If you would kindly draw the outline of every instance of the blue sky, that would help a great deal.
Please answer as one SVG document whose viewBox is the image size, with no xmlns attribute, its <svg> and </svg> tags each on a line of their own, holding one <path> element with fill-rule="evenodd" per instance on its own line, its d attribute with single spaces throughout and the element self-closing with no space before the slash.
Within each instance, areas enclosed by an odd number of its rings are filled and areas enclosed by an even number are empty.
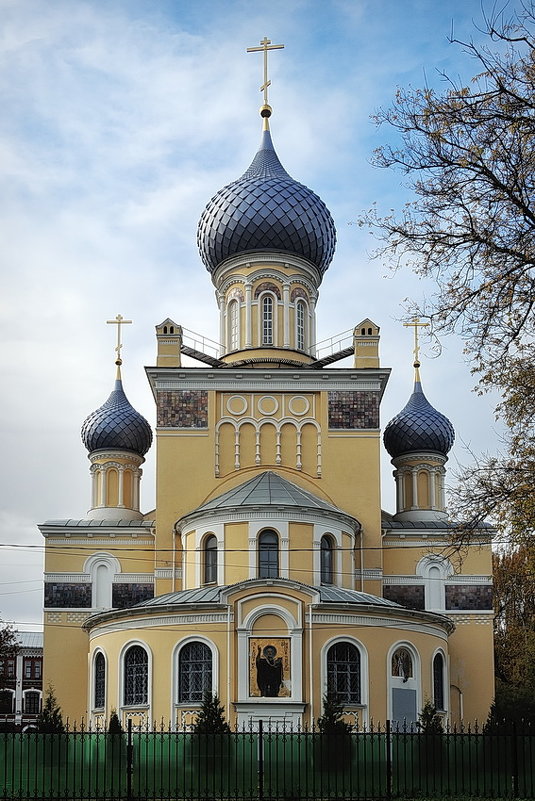
<svg viewBox="0 0 535 801">
<path fill-rule="evenodd" d="M 3 112 L 0 124 L 2 274 L 0 435 L 3 446 L 0 533 L 3 559 L 0 568 L 0 617 L 30 626 L 41 623 L 41 537 L 34 524 L 49 518 L 84 517 L 90 503 L 89 465 L 78 435 L 83 418 L 105 400 L 113 385 L 115 332 L 104 322 L 119 313 L 135 322 L 124 332 L 124 382 L 130 401 L 153 423 L 153 402 L 142 368 L 155 362 L 154 326 L 166 317 L 217 340 L 218 318 L 211 282 L 196 252 L 196 224 L 206 202 L 218 189 L 241 174 L 253 158 L 260 136 L 261 56 L 245 53 L 266 35 L 286 48 L 270 56 L 272 132 L 278 155 L 290 174 L 316 191 L 330 207 L 338 229 L 338 252 L 323 281 L 318 309 L 318 339 L 334 335 L 369 317 L 380 325 L 382 364 L 394 368 L 381 412 L 384 425 L 405 404 L 412 387 L 412 338 L 401 324 L 403 299 L 430 296 L 433 288 L 407 271 L 389 275 L 387 266 L 369 258 L 374 244 L 365 231 L 350 223 L 375 201 L 384 213 L 409 199 L 401 175 L 372 168 L 370 153 L 391 134 L 374 126 L 369 115 L 392 100 L 397 86 L 441 85 L 441 71 L 468 81 L 478 66 L 447 37 L 482 39 L 481 0 L 269 0 L 196 1 L 174 0 L 0 0 L 0 100 Z M 450 464 L 467 460 L 466 445 L 477 451 L 496 448 L 498 437 L 492 414 L 492 399 L 476 397 L 459 339 L 449 338 L 437 359 L 425 339 L 422 344 L 424 388 L 430 401 L 453 420 L 458 436 Z M 143 509 L 151 510 L 154 497 L 154 447 L 147 460 L 143 482 Z M 384 508 L 393 511 L 392 469 L 384 456 Z"/>
</svg>

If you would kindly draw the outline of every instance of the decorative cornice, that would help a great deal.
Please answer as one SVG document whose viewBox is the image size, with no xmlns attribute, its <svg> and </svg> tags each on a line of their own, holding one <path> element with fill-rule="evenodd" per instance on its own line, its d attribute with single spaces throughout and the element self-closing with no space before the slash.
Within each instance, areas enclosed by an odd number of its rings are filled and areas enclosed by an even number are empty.
<svg viewBox="0 0 535 801">
<path fill-rule="evenodd" d="M 137 609 L 137 615 L 101 623 L 96 620 L 94 625 L 86 625 L 91 641 L 97 637 L 115 632 L 128 631 L 135 629 L 159 628 L 178 625 L 192 627 L 207 624 L 228 624 L 228 615 L 227 611 L 219 612 L 198 612 L 194 614 L 186 611 L 172 614 L 155 616 L 142 616 L 141 610 Z M 119 610 L 114 617 L 119 618 L 121 613 Z M 114 615 L 111 611 L 108 615 Z"/>
<path fill-rule="evenodd" d="M 294 522 L 303 522 L 315 524 L 325 524 L 325 520 L 331 521 L 336 520 L 338 524 L 342 523 L 345 529 L 352 531 L 355 536 L 360 533 L 360 523 L 354 518 L 344 513 L 318 509 L 311 511 L 305 507 L 290 506 L 286 507 L 279 505 L 273 510 L 267 505 L 259 505 L 257 506 L 248 506 L 245 510 L 239 507 L 222 509 L 211 509 L 192 512 L 177 521 L 175 529 L 177 534 L 186 535 L 195 530 L 199 522 L 208 520 L 213 524 L 260 520 L 278 520 Z"/>
<path fill-rule="evenodd" d="M 173 579 L 173 568 L 155 568 L 154 575 L 155 579 Z M 182 568 L 175 568 L 174 574 L 174 578 L 182 579 Z"/>
<path fill-rule="evenodd" d="M 443 624 L 419 622 L 396 616 L 389 617 L 371 616 L 356 613 L 332 613 L 314 612 L 312 616 L 312 623 L 334 625 L 341 625 L 408 630 L 429 635 L 434 635 L 446 640 L 454 628 L 453 623 L 445 618 Z"/>
</svg>

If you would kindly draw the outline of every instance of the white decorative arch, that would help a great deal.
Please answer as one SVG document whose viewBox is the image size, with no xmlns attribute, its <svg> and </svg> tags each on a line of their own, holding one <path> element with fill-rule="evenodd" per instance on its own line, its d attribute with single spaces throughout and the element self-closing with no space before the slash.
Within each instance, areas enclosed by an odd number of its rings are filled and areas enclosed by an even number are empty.
<svg viewBox="0 0 535 801">
<path fill-rule="evenodd" d="M 170 684 L 172 688 L 171 703 L 170 711 L 171 715 L 171 719 L 175 725 L 177 718 L 177 711 L 189 707 L 197 708 L 199 706 L 190 702 L 184 703 L 179 703 L 179 661 L 180 651 L 188 644 L 195 642 L 200 642 L 206 645 L 210 649 L 212 660 L 212 694 L 222 695 L 219 689 L 219 652 L 217 647 L 214 642 L 202 634 L 197 634 L 185 636 L 178 640 L 174 647 L 171 662 L 171 680 Z"/>
<path fill-rule="evenodd" d="M 402 726 L 405 720 L 397 720 L 394 717 L 395 712 L 394 691 L 401 691 L 405 690 L 415 694 L 414 720 L 406 720 L 408 726 L 417 722 L 418 718 L 418 714 L 422 706 L 421 693 L 421 660 L 418 650 L 414 644 L 406 640 L 400 640 L 393 644 L 389 649 L 387 655 L 387 680 L 388 692 L 387 715 L 389 720 L 393 721 Z M 408 678 L 392 676 L 392 658 L 396 651 L 402 648 L 406 649 L 411 655 L 413 667 L 413 676 Z"/>
<path fill-rule="evenodd" d="M 101 711 L 102 707 L 96 707 L 95 702 L 95 680 L 96 676 L 95 669 L 96 656 L 100 654 L 104 657 L 105 673 L 105 694 L 104 711 L 107 707 L 108 687 L 108 660 L 106 652 L 102 647 L 98 646 L 94 650 L 91 655 L 90 674 L 88 691 L 89 697 L 89 709 L 93 711 L 97 710 Z"/>
<path fill-rule="evenodd" d="M 92 607 L 98 609 L 107 609 L 112 607 L 112 587 L 114 576 L 121 572 L 121 566 L 119 560 L 111 554 L 106 552 L 100 552 L 92 554 L 85 562 L 83 570 L 91 576 L 92 594 Z"/>
<path fill-rule="evenodd" d="M 260 618 L 267 615 L 275 616 L 281 619 L 286 625 L 290 642 L 291 666 L 291 692 L 290 697 L 275 699 L 269 699 L 270 703 L 302 702 L 302 626 L 289 610 L 273 602 L 263 599 L 259 606 L 251 610 L 243 619 L 237 628 L 238 640 L 238 701 L 253 704 L 265 704 L 266 698 L 254 698 L 249 695 L 249 666 L 250 662 L 249 645 L 249 640 L 253 634 L 254 623 Z M 271 636 L 278 638 L 282 636 L 280 631 L 274 631 Z M 269 631 L 261 636 L 270 637 Z"/>
<path fill-rule="evenodd" d="M 424 579 L 425 609 L 431 611 L 445 611 L 445 582 L 454 572 L 453 566 L 449 560 L 440 554 L 428 554 L 419 560 L 416 567 L 416 574 Z"/>
<path fill-rule="evenodd" d="M 323 698 L 328 689 L 327 674 L 327 655 L 330 648 L 334 645 L 340 642 L 347 642 L 356 647 L 360 655 L 360 680 L 361 696 L 360 703 L 351 708 L 360 709 L 362 717 L 357 721 L 362 725 L 366 725 L 368 721 L 369 669 L 369 661 L 367 648 L 360 640 L 348 634 L 343 634 L 329 638 L 323 645 L 320 653 L 321 675 L 321 697 Z"/>
<path fill-rule="evenodd" d="M 142 713 L 145 721 L 152 721 L 151 711 L 152 707 L 153 659 L 153 653 L 151 648 L 144 640 L 138 639 L 131 639 L 122 646 L 119 656 L 118 697 L 118 703 L 117 708 L 120 708 L 127 718 L 129 710 L 134 710 L 135 715 L 139 709 Z M 124 705 L 124 661 L 126 652 L 133 646 L 140 646 L 146 651 L 148 658 L 147 704 L 140 704 L 133 707 Z"/>
<path fill-rule="evenodd" d="M 433 653 L 431 659 L 431 668 L 430 685 L 432 692 L 433 704 L 435 704 L 434 683 L 434 664 L 436 656 L 439 655 L 442 657 L 443 669 L 443 689 L 444 707 L 441 709 L 437 709 L 437 711 L 447 714 L 450 708 L 449 690 L 450 690 L 449 678 L 448 661 L 444 649 L 439 647 Z"/>
</svg>

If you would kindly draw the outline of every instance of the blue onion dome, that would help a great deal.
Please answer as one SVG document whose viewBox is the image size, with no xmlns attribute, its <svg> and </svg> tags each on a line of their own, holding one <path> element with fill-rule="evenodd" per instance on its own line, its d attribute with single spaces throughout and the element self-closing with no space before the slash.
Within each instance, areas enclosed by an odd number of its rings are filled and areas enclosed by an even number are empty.
<svg viewBox="0 0 535 801">
<path fill-rule="evenodd" d="M 87 417 L 82 426 L 81 433 L 83 444 L 90 453 L 94 451 L 104 449 L 108 450 L 115 449 L 131 451 L 140 456 L 144 456 L 150 448 L 152 441 L 152 432 L 149 424 L 145 418 L 132 407 L 127 398 L 123 389 L 121 377 L 119 370 L 114 388 L 106 402 Z"/>
<path fill-rule="evenodd" d="M 448 418 L 431 406 L 424 394 L 419 377 L 417 372 L 413 393 L 403 410 L 390 421 L 384 430 L 384 445 L 392 458 L 413 452 L 437 452 L 446 456 L 453 444 L 455 437 L 454 429 Z"/>
<path fill-rule="evenodd" d="M 201 257 L 208 270 L 212 273 L 224 260 L 239 254 L 257 251 L 280 251 L 299 256 L 314 264 L 321 275 L 326 271 L 334 255 L 336 236 L 334 222 L 324 202 L 310 189 L 291 178 L 281 164 L 274 149 L 269 129 L 266 124 L 260 147 L 248 169 L 240 178 L 221 189 L 208 203 L 201 216 L 198 227 L 197 241 Z"/>
</svg>

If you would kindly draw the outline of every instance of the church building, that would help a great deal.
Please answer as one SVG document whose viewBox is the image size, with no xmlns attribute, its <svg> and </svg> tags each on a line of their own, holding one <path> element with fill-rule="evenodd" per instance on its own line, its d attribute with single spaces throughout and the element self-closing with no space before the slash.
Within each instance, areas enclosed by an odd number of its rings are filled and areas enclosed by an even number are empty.
<svg viewBox="0 0 535 801">
<path fill-rule="evenodd" d="M 416 352 L 413 394 L 407 369 L 407 404 L 384 429 L 384 444 L 392 460 L 396 490 L 395 513 L 380 510 L 380 403 L 391 371 L 379 362 L 379 325 L 363 316 L 345 347 L 325 353 L 316 348 L 316 311 L 319 288 L 334 257 L 336 235 L 333 219 L 322 199 L 287 173 L 273 146 L 265 84 L 260 147 L 246 172 L 211 198 L 200 216 L 197 238 L 200 257 L 214 285 L 219 314 L 219 343 L 194 341 L 171 316 L 156 326 L 156 360 L 146 371 L 155 402 L 155 444 L 150 424 L 129 404 L 121 378 L 121 317 L 117 317 L 118 351 L 115 383 L 109 398 L 82 423 L 82 438 L 90 463 L 90 510 L 79 519 L 52 520 L 39 525 L 45 541 L 44 678 L 52 685 L 65 717 L 103 727 L 115 709 L 124 725 L 146 726 L 162 720 L 179 730 L 192 725 L 206 690 L 218 694 L 230 724 L 254 728 L 258 721 L 308 727 L 319 717 L 326 692 L 342 701 L 347 719 L 361 727 L 386 720 L 413 723 L 429 699 L 448 723 L 486 719 L 493 696 L 493 628 L 490 529 L 477 529 L 462 560 L 450 547 L 452 527 L 445 506 L 446 462 L 455 437 L 452 423 L 429 403 L 423 391 Z M 151 445 L 156 463 L 156 509 L 142 512 L 142 466 Z M 336 366 L 344 357 L 352 366 Z"/>
</svg>

